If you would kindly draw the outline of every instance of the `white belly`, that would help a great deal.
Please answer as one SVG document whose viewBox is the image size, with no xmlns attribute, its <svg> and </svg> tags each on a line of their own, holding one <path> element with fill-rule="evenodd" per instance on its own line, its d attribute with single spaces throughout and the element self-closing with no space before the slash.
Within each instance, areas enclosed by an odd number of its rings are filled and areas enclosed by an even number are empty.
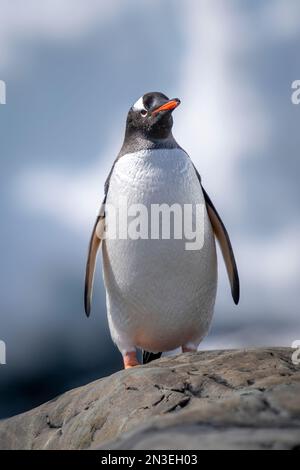
<svg viewBox="0 0 300 470">
<path fill-rule="evenodd" d="M 199 230 L 203 230 L 204 244 L 201 250 L 186 250 L 186 239 L 157 240 L 149 239 L 108 239 L 103 242 L 103 268 L 107 299 L 108 318 L 112 336 L 121 351 L 131 350 L 136 346 L 153 352 L 170 350 L 188 343 L 199 343 L 206 334 L 210 324 L 216 295 L 217 273 L 215 244 L 211 226 L 205 209 Z M 203 193 L 190 159 L 181 149 L 154 150 L 128 154 L 120 158 L 116 164 L 111 179 L 106 202 L 118 208 L 120 196 L 127 199 L 129 205 L 138 203 L 143 204 L 150 210 L 152 204 L 204 204 Z"/>
</svg>

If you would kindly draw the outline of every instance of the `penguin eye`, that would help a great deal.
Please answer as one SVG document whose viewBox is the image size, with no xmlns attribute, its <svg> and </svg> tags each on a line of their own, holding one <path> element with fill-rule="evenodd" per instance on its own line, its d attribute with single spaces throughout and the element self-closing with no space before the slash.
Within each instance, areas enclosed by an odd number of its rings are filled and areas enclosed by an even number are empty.
<svg viewBox="0 0 300 470">
<path fill-rule="evenodd" d="M 143 117 L 145 117 L 147 114 L 147 110 L 143 109 L 142 108 L 141 112 L 140 112 Z"/>
</svg>

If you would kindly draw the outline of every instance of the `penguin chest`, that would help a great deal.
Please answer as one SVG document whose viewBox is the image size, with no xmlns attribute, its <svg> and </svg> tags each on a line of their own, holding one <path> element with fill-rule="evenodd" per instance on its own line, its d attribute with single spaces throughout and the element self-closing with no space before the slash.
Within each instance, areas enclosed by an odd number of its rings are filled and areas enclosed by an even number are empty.
<svg viewBox="0 0 300 470">
<path fill-rule="evenodd" d="M 202 190 L 191 162 L 186 153 L 179 149 L 156 150 L 133 153 L 123 156 L 115 165 L 108 190 L 106 220 L 108 235 L 103 244 L 103 266 L 110 328 L 115 341 L 124 336 L 134 345 L 150 351 L 160 351 L 169 350 L 205 335 L 211 319 L 216 289 L 216 258 L 214 238 L 206 210 Z M 127 215 L 127 235 L 123 225 L 125 211 Z M 115 225 L 112 238 L 109 228 Z M 191 237 L 192 232 L 196 234 L 192 242 Z M 189 228 L 184 224 L 189 219 Z M 133 214 L 139 214 L 134 219 Z"/>
</svg>

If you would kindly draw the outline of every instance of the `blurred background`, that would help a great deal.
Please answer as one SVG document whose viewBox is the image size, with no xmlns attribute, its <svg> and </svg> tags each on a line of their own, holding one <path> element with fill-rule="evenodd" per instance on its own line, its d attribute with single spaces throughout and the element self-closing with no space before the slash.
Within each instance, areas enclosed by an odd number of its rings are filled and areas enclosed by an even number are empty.
<svg viewBox="0 0 300 470">
<path fill-rule="evenodd" d="M 209 337 L 200 345 L 201 349 L 273 345 L 290 346 L 295 339 L 300 339 L 299 294 L 300 265 L 299 254 L 299 186 L 300 107 L 291 103 L 291 83 L 300 77 L 300 3 L 296 0 L 245 1 L 223 0 L 70 0 L 0 0 L 0 79 L 7 83 L 6 105 L 0 105 L 1 206 L 1 304 L 0 339 L 7 343 L 7 365 L 0 365 L 0 417 L 6 417 L 31 408 L 69 389 L 114 372 L 122 367 L 121 356 L 112 343 L 108 331 L 100 258 L 95 283 L 92 317 L 88 320 L 83 312 L 83 281 L 88 240 L 103 194 L 103 184 L 122 142 L 127 111 L 140 96 L 149 91 L 161 91 L 171 97 L 179 96 L 183 103 L 175 114 L 174 134 L 181 146 L 187 150 L 202 176 L 204 185 L 226 224 L 236 253 L 242 286 L 240 306 L 234 307 L 222 261 L 219 268 L 219 289 L 214 320 Z"/>
</svg>

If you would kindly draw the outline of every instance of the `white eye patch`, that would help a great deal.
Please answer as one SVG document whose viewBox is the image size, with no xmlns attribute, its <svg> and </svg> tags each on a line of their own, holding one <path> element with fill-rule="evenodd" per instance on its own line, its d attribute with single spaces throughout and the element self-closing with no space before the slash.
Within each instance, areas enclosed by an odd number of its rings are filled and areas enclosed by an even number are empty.
<svg viewBox="0 0 300 470">
<path fill-rule="evenodd" d="M 146 109 L 144 105 L 143 98 L 142 96 L 133 106 L 133 109 L 139 111 L 145 110 L 146 112 Z"/>
</svg>

